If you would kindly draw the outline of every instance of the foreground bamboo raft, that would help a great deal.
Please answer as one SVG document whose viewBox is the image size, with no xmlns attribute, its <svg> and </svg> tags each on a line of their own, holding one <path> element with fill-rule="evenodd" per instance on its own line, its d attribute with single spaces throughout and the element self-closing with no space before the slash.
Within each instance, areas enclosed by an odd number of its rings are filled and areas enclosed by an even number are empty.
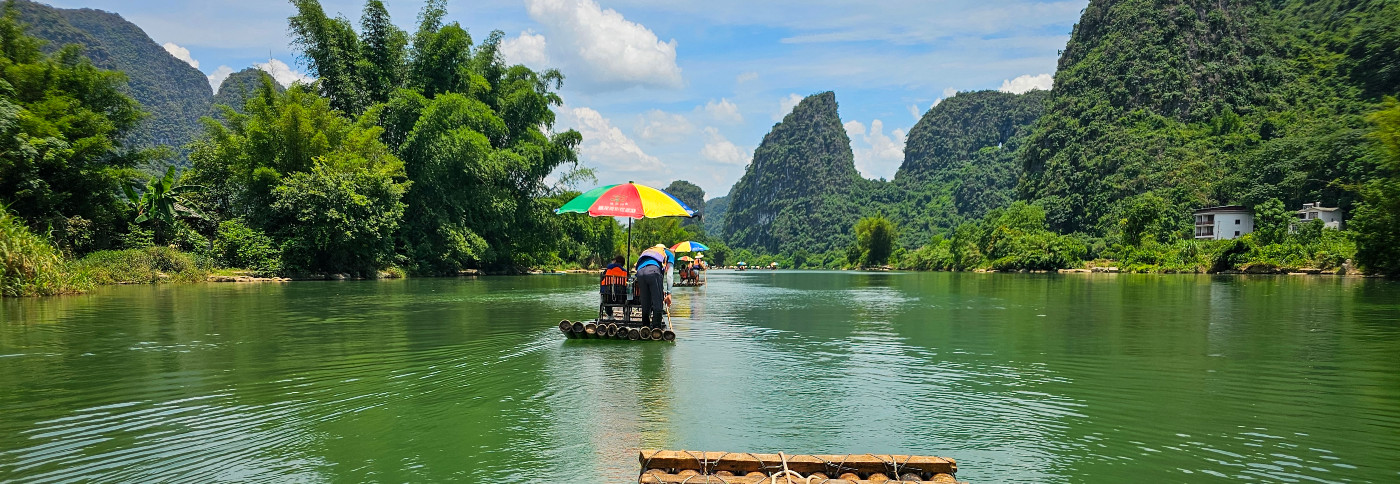
<svg viewBox="0 0 1400 484">
<path fill-rule="evenodd" d="M 574 322 L 563 320 L 559 322 L 559 330 L 569 339 L 608 339 L 656 341 L 674 342 L 676 338 L 675 332 L 670 329 L 661 329 L 651 328 L 630 322 L 621 321 L 617 322 L 598 321 Z"/>
<path fill-rule="evenodd" d="M 929 456 L 859 454 L 845 455 L 800 455 L 658 450 L 645 450 L 638 455 L 642 470 L 637 481 L 642 484 L 699 484 L 706 483 L 747 484 L 858 484 L 876 483 L 959 484 L 955 477 L 957 466 L 953 459 Z"/>
</svg>

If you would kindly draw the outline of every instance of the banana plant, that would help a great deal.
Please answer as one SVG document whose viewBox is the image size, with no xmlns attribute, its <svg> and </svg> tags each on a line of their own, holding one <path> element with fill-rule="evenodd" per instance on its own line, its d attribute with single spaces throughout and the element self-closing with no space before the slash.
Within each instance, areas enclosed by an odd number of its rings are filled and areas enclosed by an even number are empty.
<svg viewBox="0 0 1400 484">
<path fill-rule="evenodd" d="M 153 220 L 159 225 L 173 224 L 177 216 L 198 216 L 198 213 L 177 203 L 181 201 L 180 195 L 204 189 L 198 185 L 175 185 L 175 167 L 171 166 L 163 177 L 152 176 L 142 191 L 138 193 L 135 184 L 126 184 L 124 188 L 128 200 L 138 212 L 134 222 L 138 224 Z"/>
</svg>

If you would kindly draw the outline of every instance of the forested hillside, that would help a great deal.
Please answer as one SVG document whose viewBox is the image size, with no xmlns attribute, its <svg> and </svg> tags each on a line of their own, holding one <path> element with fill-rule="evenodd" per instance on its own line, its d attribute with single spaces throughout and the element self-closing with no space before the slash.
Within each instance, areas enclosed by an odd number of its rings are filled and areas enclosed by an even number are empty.
<svg viewBox="0 0 1400 484">
<path fill-rule="evenodd" d="M 795 250 L 824 251 L 848 245 L 850 241 L 849 228 L 856 218 L 849 204 L 849 191 L 860 179 L 855 167 L 849 139 L 840 121 L 834 92 L 825 92 L 807 97 L 797 104 L 791 112 L 764 137 L 745 173 L 730 192 L 730 206 L 725 215 L 724 232 L 732 245 L 774 252 Z"/>
<path fill-rule="evenodd" d="M 898 221 L 902 229 L 900 243 L 907 247 L 917 247 L 936 234 L 949 232 L 957 224 L 983 216 L 988 210 L 1009 205 L 1015 198 L 1015 191 L 1021 171 L 1016 155 L 1034 123 L 1042 114 L 1048 91 L 1035 90 L 1020 95 L 995 91 L 962 92 L 944 100 L 926 112 L 909 132 L 904 152 L 905 158 L 892 183 L 869 182 L 874 190 L 887 193 L 877 196 L 865 205 L 883 206 L 880 211 Z"/>
<path fill-rule="evenodd" d="M 250 67 L 229 75 L 220 85 L 212 100 L 217 109 L 213 114 L 218 115 L 217 106 L 228 106 L 236 112 L 243 113 L 246 101 L 255 95 L 257 91 L 266 83 L 279 93 L 285 90 L 282 86 L 274 81 L 269 74 L 259 69 Z"/>
<path fill-rule="evenodd" d="M 1190 208 L 1227 203 L 1254 205 L 1276 198 L 1291 208 L 1310 200 L 1350 210 L 1357 197 L 1357 186 L 1372 176 L 1376 164 L 1367 150 L 1365 114 L 1377 109 L 1381 94 L 1396 95 L 1400 71 L 1400 3 L 1392 1 L 1257 2 L 1155 1 L 1091 1 L 1062 54 L 1048 108 L 1020 156 L 1026 171 L 1020 195 L 1045 207 L 1050 225 L 1061 231 L 1110 232 L 1117 213 L 1148 192 L 1169 201 L 1178 226 L 1185 226 Z"/>
<path fill-rule="evenodd" d="M 99 68 L 121 71 L 128 77 L 127 90 L 149 115 L 128 136 L 131 145 L 140 147 L 158 145 L 181 147 L 193 140 L 199 129 L 198 119 L 209 113 L 212 94 L 207 78 L 199 70 L 172 56 L 135 25 L 116 14 L 94 9 L 59 9 L 26 0 L 10 0 L 19 11 L 19 20 L 26 24 L 28 33 L 47 42 L 40 48 L 44 53 L 52 54 L 68 43 L 82 45 L 84 54 Z"/>
<path fill-rule="evenodd" d="M 728 210 L 729 204 L 729 198 L 727 194 L 726 196 L 716 197 L 705 202 L 704 207 L 705 216 L 702 222 L 702 225 L 706 233 L 714 235 L 721 234 L 723 230 L 724 217 Z"/>
</svg>

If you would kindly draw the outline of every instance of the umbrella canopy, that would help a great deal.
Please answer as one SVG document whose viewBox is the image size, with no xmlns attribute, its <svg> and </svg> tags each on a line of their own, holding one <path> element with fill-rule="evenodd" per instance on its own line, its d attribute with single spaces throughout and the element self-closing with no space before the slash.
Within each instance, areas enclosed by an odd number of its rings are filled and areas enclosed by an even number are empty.
<svg viewBox="0 0 1400 484">
<path fill-rule="evenodd" d="M 708 250 L 710 249 L 703 244 L 693 241 L 687 241 L 676 244 L 670 248 L 674 252 L 698 252 Z"/>
<path fill-rule="evenodd" d="M 681 261 L 688 261 L 686 262 L 694 261 L 695 259 L 689 256 L 683 256 L 678 259 Z"/>
<path fill-rule="evenodd" d="M 637 218 L 675 216 L 692 217 L 695 211 L 677 198 L 664 191 L 643 185 L 629 182 L 595 188 L 576 197 L 557 209 L 555 213 L 585 213 L 597 217 L 605 216 Z"/>
<path fill-rule="evenodd" d="M 746 262 L 741 261 L 740 263 L 739 261 L 737 265 L 744 266 L 746 265 Z"/>
</svg>

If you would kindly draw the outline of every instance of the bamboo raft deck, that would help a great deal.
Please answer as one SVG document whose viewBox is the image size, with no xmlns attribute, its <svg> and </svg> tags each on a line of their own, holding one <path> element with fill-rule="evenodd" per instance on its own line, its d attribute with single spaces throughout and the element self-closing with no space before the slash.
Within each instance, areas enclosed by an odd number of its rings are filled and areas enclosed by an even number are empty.
<svg viewBox="0 0 1400 484">
<path fill-rule="evenodd" d="M 843 455 L 799 455 L 657 450 L 644 450 L 639 455 L 640 470 L 638 484 L 840 484 L 896 483 L 919 484 L 967 484 L 956 480 L 957 465 L 953 459 L 930 456 L 859 454 Z"/>
<path fill-rule="evenodd" d="M 559 324 L 559 329 L 568 339 L 608 339 L 642 341 L 658 341 L 675 342 L 676 334 L 668 325 L 666 329 L 650 328 L 641 323 L 640 314 L 634 314 L 635 318 L 619 318 L 572 322 L 568 320 L 562 320 Z"/>
</svg>

